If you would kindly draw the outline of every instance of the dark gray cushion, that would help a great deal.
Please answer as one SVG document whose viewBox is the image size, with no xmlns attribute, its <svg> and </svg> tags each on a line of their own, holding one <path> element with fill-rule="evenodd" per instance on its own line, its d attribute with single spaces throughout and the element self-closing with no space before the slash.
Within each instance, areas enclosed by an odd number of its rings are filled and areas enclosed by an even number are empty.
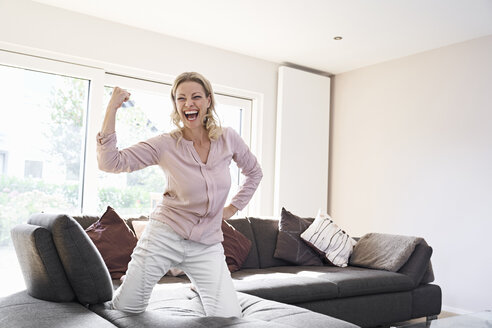
<svg viewBox="0 0 492 328">
<path fill-rule="evenodd" d="M 274 258 L 274 255 L 278 233 L 278 220 L 262 218 L 254 218 L 249 218 L 255 237 L 257 248 L 260 268 L 268 268 L 278 266 L 292 265 L 289 262 L 279 259 Z"/>
<path fill-rule="evenodd" d="M 422 285 L 412 290 L 412 318 L 416 318 L 426 316 L 436 315 L 441 312 L 442 300 L 442 292 L 440 287 L 436 285 L 430 284 Z"/>
<path fill-rule="evenodd" d="M 231 225 L 238 231 L 240 232 L 247 238 L 251 241 L 251 248 L 249 252 L 248 256 L 241 266 L 242 269 L 254 269 L 259 268 L 258 250 L 257 249 L 256 242 L 250 221 L 246 218 L 241 218 L 237 219 L 229 219 L 227 222 Z"/>
<path fill-rule="evenodd" d="M 134 315 L 110 309 L 109 304 L 92 305 L 90 309 L 120 327 L 181 327 L 185 328 L 234 327 L 246 328 L 267 327 L 308 327 L 312 328 L 319 327 L 340 327 L 355 327 L 348 323 L 300 308 L 272 301 L 266 300 L 238 292 L 238 297 L 243 314 L 243 318 L 231 318 L 205 317 L 199 297 L 187 287 L 181 289 L 171 290 L 156 286 L 152 295 L 147 311 L 138 315 Z"/>
<path fill-rule="evenodd" d="M 289 270 L 282 270 L 289 267 L 279 267 L 268 269 L 258 269 L 242 270 L 232 274 L 234 286 L 236 290 L 263 298 L 289 304 L 296 304 L 304 302 L 338 297 L 338 289 L 337 285 L 326 280 L 317 278 L 318 273 L 309 274 L 311 267 L 298 267 L 298 272 L 286 272 Z M 284 272 L 277 272 L 277 268 Z"/>
<path fill-rule="evenodd" d="M 70 283 L 79 302 L 83 304 L 91 304 L 100 303 L 111 300 L 113 291 L 111 279 L 108 271 L 100 254 L 88 236 L 82 228 L 74 219 L 67 215 L 59 214 L 35 214 L 29 218 L 28 223 L 36 225 L 42 226 L 51 231 L 57 251 Z"/>
<path fill-rule="evenodd" d="M 430 260 L 432 253 L 432 247 L 422 244 L 416 246 L 414 251 L 408 260 L 398 272 L 406 275 L 410 277 L 414 283 L 414 287 L 418 286 L 421 282 L 427 269 L 430 264 Z"/>
<path fill-rule="evenodd" d="M 74 293 L 69 283 L 52 239 L 51 233 L 45 228 L 38 226 L 25 224 L 21 224 L 14 227 L 11 231 L 11 235 L 13 243 L 26 285 L 27 290 L 30 295 L 36 298 L 49 301 L 62 302 L 72 301 L 75 297 Z"/>
<path fill-rule="evenodd" d="M 270 323 L 269 327 L 278 327 L 281 325 L 285 325 L 289 327 L 300 327 L 307 328 L 318 327 L 343 328 L 341 327 L 353 328 L 357 326 L 341 320 L 304 309 L 299 307 L 262 299 L 254 296 L 238 293 L 238 297 L 243 311 L 243 318 L 258 320 Z"/>
<path fill-rule="evenodd" d="M 347 321 L 362 327 L 386 327 L 396 322 L 405 321 L 411 319 L 411 311 L 412 301 L 411 292 L 399 292 L 395 293 L 389 293 L 341 298 L 303 303 L 301 307 Z"/>
<path fill-rule="evenodd" d="M 28 295 L 26 290 L 0 299 L 0 327 L 25 328 L 61 327 L 66 328 L 115 328 L 116 326 L 89 310 L 79 303 L 73 302 L 51 302 L 37 299 Z"/>
<path fill-rule="evenodd" d="M 338 297 L 347 297 L 392 292 L 407 291 L 413 289 L 413 282 L 408 276 L 398 273 L 380 270 L 376 270 L 356 267 L 347 267 L 343 268 L 331 266 L 315 267 L 303 267 L 291 266 L 289 267 L 278 267 L 273 269 L 279 274 L 284 273 L 294 274 L 298 276 L 302 276 L 315 277 L 319 280 L 332 283 L 336 285 L 338 289 Z"/>
<path fill-rule="evenodd" d="M 301 239 L 300 235 L 308 228 L 311 223 L 308 220 L 301 218 L 282 208 L 281 217 L 279 223 L 279 228 L 274 257 L 280 259 L 290 262 L 295 265 L 316 266 L 322 266 L 323 263 L 319 255 Z"/>
<path fill-rule="evenodd" d="M 73 216 L 72 218 L 80 224 L 84 230 L 86 229 L 94 223 L 98 221 L 100 218 L 99 216 L 93 215 L 82 215 L 80 216 Z"/>
</svg>

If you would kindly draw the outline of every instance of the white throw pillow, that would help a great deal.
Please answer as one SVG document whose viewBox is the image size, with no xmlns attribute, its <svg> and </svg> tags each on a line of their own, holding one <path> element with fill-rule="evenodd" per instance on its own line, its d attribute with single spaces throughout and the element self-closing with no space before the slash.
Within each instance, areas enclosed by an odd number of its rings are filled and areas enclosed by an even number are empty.
<svg viewBox="0 0 492 328">
<path fill-rule="evenodd" d="M 299 236 L 309 245 L 324 256 L 326 259 L 334 265 L 341 267 L 346 267 L 356 241 L 352 238 L 336 225 L 328 214 L 324 213 L 320 210 L 313 223 Z"/>
</svg>

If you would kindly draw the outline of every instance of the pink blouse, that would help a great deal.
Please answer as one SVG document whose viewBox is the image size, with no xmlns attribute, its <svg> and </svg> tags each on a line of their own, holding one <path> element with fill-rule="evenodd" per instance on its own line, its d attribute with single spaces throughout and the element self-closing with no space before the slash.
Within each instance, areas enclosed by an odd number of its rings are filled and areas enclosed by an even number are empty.
<svg viewBox="0 0 492 328">
<path fill-rule="evenodd" d="M 229 166 L 232 159 L 236 162 L 242 173 L 246 178 L 236 195 L 232 199 L 231 204 L 240 210 L 247 205 L 261 181 L 262 171 L 256 159 L 237 132 L 231 128 L 223 128 L 223 134 L 216 140 L 212 140 L 207 162 L 203 163 L 194 147 L 193 142 L 182 138 L 179 142 L 167 132 L 119 151 L 117 147 L 116 133 L 106 135 L 101 133 L 97 134 L 97 154 L 99 168 L 104 171 L 116 173 L 137 171 L 151 165 L 159 165 L 164 172 L 167 179 L 167 184 L 164 188 L 162 201 L 156 206 L 150 217 L 168 224 L 179 234 L 187 239 L 207 244 L 214 244 L 222 241 L 223 237 L 221 227 L 223 210 L 231 184 Z"/>
</svg>

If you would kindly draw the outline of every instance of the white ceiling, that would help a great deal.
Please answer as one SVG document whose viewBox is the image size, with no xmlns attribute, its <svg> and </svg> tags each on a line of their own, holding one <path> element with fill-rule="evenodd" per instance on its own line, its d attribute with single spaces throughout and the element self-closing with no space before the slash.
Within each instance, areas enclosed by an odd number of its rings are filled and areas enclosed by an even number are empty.
<svg viewBox="0 0 492 328">
<path fill-rule="evenodd" d="M 289 63 L 334 74 L 484 36 L 492 34 L 492 0 L 171 0 L 34 0 L 38 2 L 164 34 L 279 63 Z M 334 36 L 342 36 L 344 40 L 334 41 Z"/>
</svg>

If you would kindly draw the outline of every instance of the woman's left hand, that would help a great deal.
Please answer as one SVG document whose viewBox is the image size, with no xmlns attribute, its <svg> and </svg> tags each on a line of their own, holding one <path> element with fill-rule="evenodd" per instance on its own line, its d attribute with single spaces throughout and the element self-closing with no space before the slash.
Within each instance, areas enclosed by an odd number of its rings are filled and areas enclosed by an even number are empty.
<svg viewBox="0 0 492 328">
<path fill-rule="evenodd" d="M 223 220 L 227 220 L 233 216 L 234 215 L 235 215 L 238 210 L 235 206 L 231 205 L 227 205 L 229 206 L 224 207 L 223 214 Z"/>
</svg>

